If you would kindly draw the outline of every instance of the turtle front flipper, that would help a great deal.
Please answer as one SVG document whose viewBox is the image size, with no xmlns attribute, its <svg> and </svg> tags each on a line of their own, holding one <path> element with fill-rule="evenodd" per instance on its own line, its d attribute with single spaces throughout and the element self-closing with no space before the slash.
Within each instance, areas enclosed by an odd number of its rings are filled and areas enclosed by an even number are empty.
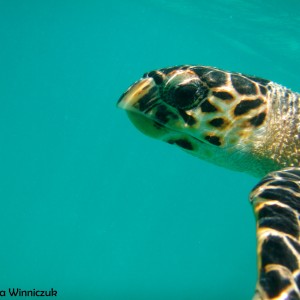
<svg viewBox="0 0 300 300">
<path fill-rule="evenodd" d="M 257 236 L 258 270 L 258 280 L 256 288 L 255 300 L 293 300 L 300 299 L 300 246 L 299 239 L 300 229 L 299 225 L 300 203 L 300 168 L 287 168 L 280 171 L 270 173 L 259 182 L 252 191 L 250 196 L 250 200 L 254 208 L 256 218 Z"/>
</svg>

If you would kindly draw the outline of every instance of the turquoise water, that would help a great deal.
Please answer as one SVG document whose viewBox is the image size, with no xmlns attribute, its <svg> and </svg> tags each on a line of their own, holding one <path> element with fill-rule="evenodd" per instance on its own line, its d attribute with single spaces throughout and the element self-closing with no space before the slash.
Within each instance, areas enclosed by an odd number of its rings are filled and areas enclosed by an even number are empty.
<svg viewBox="0 0 300 300">
<path fill-rule="evenodd" d="M 0 235 L 0 294 L 3 299 L 10 298 L 1 294 L 11 288 L 47 290 L 53 288 L 58 291 L 57 299 L 150 300 L 210 300 L 221 299 L 240 300 L 251 299 L 256 281 L 255 225 L 252 211 L 247 199 L 248 193 L 258 179 L 217 167 L 189 156 L 177 148 L 143 136 L 131 125 L 124 112 L 115 107 L 116 102 L 125 89 L 148 70 L 180 64 L 200 64 L 213 66 L 268 78 L 299 91 L 300 45 L 300 1 L 277 1 L 191 1 L 138 0 L 122 1 L 33 1 L 1 0 L 0 5 L 0 195 L 1 202 Z"/>
</svg>

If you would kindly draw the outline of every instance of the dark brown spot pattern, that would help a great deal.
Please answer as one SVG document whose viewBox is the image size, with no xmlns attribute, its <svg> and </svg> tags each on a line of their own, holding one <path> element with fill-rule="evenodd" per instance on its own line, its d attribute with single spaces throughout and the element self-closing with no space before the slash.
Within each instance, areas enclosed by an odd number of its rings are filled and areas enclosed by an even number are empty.
<svg viewBox="0 0 300 300">
<path fill-rule="evenodd" d="M 225 85 L 226 83 L 227 78 L 226 77 L 226 73 L 219 71 L 214 70 L 204 75 L 201 79 L 202 80 L 210 87 L 217 87 Z"/>
<path fill-rule="evenodd" d="M 187 150 L 193 150 L 193 145 L 188 140 L 184 139 L 180 139 L 176 140 L 171 140 L 167 142 L 170 144 L 175 144 L 182 148 L 186 149 Z"/>
<path fill-rule="evenodd" d="M 216 112 L 217 110 L 218 109 L 207 100 L 206 100 L 200 105 L 202 112 L 212 113 L 210 112 Z"/>
<path fill-rule="evenodd" d="M 218 98 L 222 100 L 230 100 L 234 99 L 233 95 L 228 92 L 224 92 L 221 91 L 217 92 L 213 92 L 213 95 Z"/>
<path fill-rule="evenodd" d="M 212 135 L 207 135 L 205 138 L 205 140 L 214 145 L 219 146 L 221 145 L 220 138 L 216 136 Z"/>
<path fill-rule="evenodd" d="M 232 74 L 231 77 L 232 84 L 235 89 L 239 94 L 245 95 L 253 95 L 257 93 L 256 87 L 254 83 L 246 78 L 240 75 L 234 74 Z"/>
<path fill-rule="evenodd" d="M 266 113 L 264 112 L 260 113 L 259 115 L 255 116 L 248 121 L 254 126 L 257 127 L 261 125 L 262 125 L 262 124 L 264 121 L 266 117 Z"/>
<path fill-rule="evenodd" d="M 259 85 L 259 88 L 262 95 L 266 95 L 267 93 L 267 88 L 264 86 Z"/>
<path fill-rule="evenodd" d="M 258 108 L 263 102 L 263 100 L 261 99 L 256 99 L 254 100 L 243 100 L 236 106 L 234 110 L 234 114 L 237 116 L 242 115 L 248 112 L 252 109 Z"/>
<path fill-rule="evenodd" d="M 216 118 L 212 120 L 208 123 L 211 125 L 215 127 L 222 127 L 224 124 L 224 119 L 222 118 Z"/>
</svg>

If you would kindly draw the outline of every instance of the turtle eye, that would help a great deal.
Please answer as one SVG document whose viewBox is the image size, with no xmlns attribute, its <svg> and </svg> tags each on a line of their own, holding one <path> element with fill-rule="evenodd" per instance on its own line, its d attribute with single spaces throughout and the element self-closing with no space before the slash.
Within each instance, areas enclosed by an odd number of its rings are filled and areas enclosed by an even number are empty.
<svg viewBox="0 0 300 300">
<path fill-rule="evenodd" d="M 171 106 L 183 110 L 189 110 L 195 108 L 207 97 L 208 91 L 208 87 L 200 80 L 198 76 L 188 71 L 181 71 L 183 70 L 177 72 L 173 71 L 169 74 L 167 74 L 166 79 L 160 88 L 160 91 L 163 102 L 164 101 Z"/>
<path fill-rule="evenodd" d="M 199 93 L 199 88 L 200 87 L 195 84 L 187 84 L 183 85 L 179 85 L 176 87 L 168 98 L 166 102 L 175 107 L 181 109 L 186 109 L 184 110 L 190 109 L 198 105 L 201 99 L 199 97 L 201 93 Z"/>
</svg>

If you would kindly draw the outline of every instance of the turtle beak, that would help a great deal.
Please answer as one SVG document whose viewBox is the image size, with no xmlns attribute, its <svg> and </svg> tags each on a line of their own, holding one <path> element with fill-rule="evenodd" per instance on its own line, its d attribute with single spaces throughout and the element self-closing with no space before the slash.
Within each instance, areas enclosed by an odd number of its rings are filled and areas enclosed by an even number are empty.
<svg viewBox="0 0 300 300">
<path fill-rule="evenodd" d="M 120 98 L 117 104 L 118 107 L 127 111 L 139 112 L 143 112 L 143 108 L 148 106 L 146 105 L 152 102 L 150 101 L 157 96 L 158 89 L 153 79 L 151 78 L 143 78 L 138 81 L 131 86 L 129 88 Z"/>
<path fill-rule="evenodd" d="M 153 79 L 148 77 L 140 80 L 133 84 L 120 98 L 117 104 L 119 108 L 126 110 L 128 116 L 130 120 L 136 128 L 146 135 L 158 139 L 160 139 L 167 134 L 167 129 L 158 124 L 153 118 L 151 113 L 151 109 L 155 106 L 159 98 L 159 88 L 155 83 Z"/>
</svg>

